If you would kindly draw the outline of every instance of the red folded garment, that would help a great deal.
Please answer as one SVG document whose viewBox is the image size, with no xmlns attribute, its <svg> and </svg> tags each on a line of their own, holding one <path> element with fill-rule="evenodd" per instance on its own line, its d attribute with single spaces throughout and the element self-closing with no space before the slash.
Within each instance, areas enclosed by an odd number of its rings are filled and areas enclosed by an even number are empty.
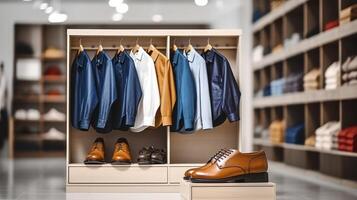
<svg viewBox="0 0 357 200">
<path fill-rule="evenodd" d="M 325 31 L 333 28 L 338 26 L 339 24 L 339 20 L 334 20 L 327 22 L 325 25 Z"/>
<path fill-rule="evenodd" d="M 62 75 L 62 73 L 58 66 L 54 65 L 49 67 L 48 67 L 45 72 L 45 75 L 48 76 L 58 76 Z"/>
</svg>

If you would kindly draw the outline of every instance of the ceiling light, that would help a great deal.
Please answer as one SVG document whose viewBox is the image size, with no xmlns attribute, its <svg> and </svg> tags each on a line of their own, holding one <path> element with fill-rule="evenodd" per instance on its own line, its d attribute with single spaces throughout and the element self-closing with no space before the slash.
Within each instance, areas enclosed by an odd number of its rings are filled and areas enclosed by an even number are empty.
<svg viewBox="0 0 357 200">
<path fill-rule="evenodd" d="M 67 19 L 67 15 L 63 13 L 57 12 L 59 11 L 55 11 L 53 12 L 49 15 L 48 20 L 51 23 L 58 23 L 65 22 Z"/>
<path fill-rule="evenodd" d="M 31 2 L 33 0 L 22 0 L 25 2 Z"/>
<path fill-rule="evenodd" d="M 126 13 L 129 9 L 129 8 L 128 4 L 124 3 L 119 4 L 116 8 L 116 10 L 117 12 L 122 14 Z"/>
<path fill-rule="evenodd" d="M 162 21 L 163 20 L 163 16 L 159 14 L 156 14 L 152 16 L 152 21 L 157 23 Z"/>
<path fill-rule="evenodd" d="M 41 3 L 39 8 L 42 10 L 44 10 L 48 7 L 48 3 L 42 2 L 44 3 Z"/>
<path fill-rule="evenodd" d="M 206 6 L 208 4 L 208 0 L 194 0 L 195 4 L 198 6 Z"/>
<path fill-rule="evenodd" d="M 112 20 L 114 21 L 118 21 L 122 20 L 123 16 L 121 13 L 115 13 L 114 15 L 113 13 Z"/>
<path fill-rule="evenodd" d="M 123 3 L 123 0 L 109 0 L 109 1 L 108 3 L 110 7 L 116 7 Z"/>
<path fill-rule="evenodd" d="M 53 8 L 54 7 L 50 6 L 46 8 L 45 11 L 46 14 L 50 14 L 53 10 Z"/>
</svg>

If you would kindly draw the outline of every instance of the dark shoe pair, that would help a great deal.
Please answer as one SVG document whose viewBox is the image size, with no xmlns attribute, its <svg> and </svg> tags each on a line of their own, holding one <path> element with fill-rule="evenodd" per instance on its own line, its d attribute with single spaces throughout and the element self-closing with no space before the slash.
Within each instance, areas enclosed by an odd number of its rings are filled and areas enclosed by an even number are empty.
<svg viewBox="0 0 357 200">
<path fill-rule="evenodd" d="M 145 147 L 139 151 L 138 162 L 139 165 L 150 164 L 165 164 L 166 162 L 166 152 L 162 149 L 157 149 L 152 146 L 148 148 Z"/>
<path fill-rule="evenodd" d="M 130 150 L 128 142 L 125 138 L 119 138 L 115 144 L 114 150 L 111 162 L 111 164 L 116 165 L 120 165 L 131 164 L 131 157 Z M 84 164 L 102 164 L 106 163 L 105 158 L 105 149 L 104 142 L 103 138 L 97 138 L 93 144 L 84 162 Z"/>
</svg>

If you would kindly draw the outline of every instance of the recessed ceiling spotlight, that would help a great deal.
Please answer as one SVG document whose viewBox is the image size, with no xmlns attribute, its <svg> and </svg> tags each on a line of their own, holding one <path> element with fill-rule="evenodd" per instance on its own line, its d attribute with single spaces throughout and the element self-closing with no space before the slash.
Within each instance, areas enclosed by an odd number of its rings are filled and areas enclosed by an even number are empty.
<svg viewBox="0 0 357 200">
<path fill-rule="evenodd" d="M 41 3 L 39 8 L 42 10 L 44 10 L 48 7 L 48 3 L 42 2 L 44 3 Z"/>
<path fill-rule="evenodd" d="M 124 3 L 119 4 L 116 8 L 116 11 L 119 13 L 123 14 L 127 12 L 128 12 L 129 8 L 128 4 Z"/>
<path fill-rule="evenodd" d="M 163 20 L 163 16 L 160 14 L 156 14 L 152 16 L 152 21 L 157 23 L 162 21 Z"/>
<path fill-rule="evenodd" d="M 33 0 L 22 0 L 25 2 L 31 2 Z"/>
<path fill-rule="evenodd" d="M 63 13 L 60 13 L 59 11 L 55 11 L 53 12 L 49 15 L 48 20 L 51 23 L 61 23 L 66 21 L 68 17 L 67 18 L 67 14 Z"/>
<path fill-rule="evenodd" d="M 109 0 L 109 1 L 108 3 L 110 7 L 116 7 L 123 3 L 123 0 Z"/>
<path fill-rule="evenodd" d="M 123 15 L 120 13 L 115 13 L 114 15 L 113 13 L 112 20 L 115 21 L 121 21 L 123 19 Z"/>
<path fill-rule="evenodd" d="M 53 11 L 53 7 L 52 6 L 48 6 L 45 10 L 46 15 L 47 14 L 49 14 Z"/>
<path fill-rule="evenodd" d="M 208 0 L 194 0 L 195 4 L 198 6 L 206 6 L 208 4 Z"/>
</svg>

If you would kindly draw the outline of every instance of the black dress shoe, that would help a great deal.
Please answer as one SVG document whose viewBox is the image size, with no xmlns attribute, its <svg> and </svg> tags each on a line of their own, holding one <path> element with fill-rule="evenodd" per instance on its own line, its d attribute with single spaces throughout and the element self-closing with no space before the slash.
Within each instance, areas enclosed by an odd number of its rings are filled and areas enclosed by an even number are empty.
<svg viewBox="0 0 357 200">
<path fill-rule="evenodd" d="M 154 150 L 151 155 L 151 164 L 165 164 L 166 162 L 166 152 L 164 150 L 160 149 L 154 149 Z"/>
<path fill-rule="evenodd" d="M 137 160 L 139 165 L 150 164 L 151 164 L 151 155 L 154 149 L 152 148 L 154 147 L 150 147 L 148 148 L 145 147 L 143 148 L 139 151 L 139 155 Z"/>
</svg>

